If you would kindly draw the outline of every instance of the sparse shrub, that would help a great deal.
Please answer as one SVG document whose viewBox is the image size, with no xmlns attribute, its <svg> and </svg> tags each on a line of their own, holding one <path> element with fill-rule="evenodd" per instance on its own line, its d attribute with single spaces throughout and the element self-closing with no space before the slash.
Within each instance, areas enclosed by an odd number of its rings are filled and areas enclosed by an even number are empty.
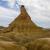
<svg viewBox="0 0 50 50">
<path fill-rule="evenodd" d="M 0 41 L 0 50 L 25 50 L 27 49 L 23 46 L 17 45 L 13 42 L 4 41 Z"/>
<path fill-rule="evenodd" d="M 27 44 L 26 48 L 28 49 L 26 50 L 50 50 L 50 38 L 41 38 L 37 40 L 35 40 L 35 41 L 28 44 Z"/>
</svg>

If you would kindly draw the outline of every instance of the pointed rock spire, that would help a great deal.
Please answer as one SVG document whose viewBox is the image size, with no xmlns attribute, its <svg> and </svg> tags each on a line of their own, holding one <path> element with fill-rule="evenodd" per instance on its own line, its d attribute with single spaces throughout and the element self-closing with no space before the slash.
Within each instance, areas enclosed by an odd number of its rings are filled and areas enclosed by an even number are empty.
<svg viewBox="0 0 50 50">
<path fill-rule="evenodd" d="M 35 24 L 35 23 L 32 22 L 31 18 L 28 14 L 24 6 L 22 4 L 20 10 L 21 11 L 20 15 L 9 25 L 8 30 L 11 31 L 24 32 L 33 32 L 34 29 L 38 29 L 38 28 Z M 41 29 L 39 29 L 39 30 L 40 30 Z"/>
<path fill-rule="evenodd" d="M 31 18 L 27 16 L 29 16 L 24 6 L 25 5 L 21 5 L 20 10 L 21 14 L 18 16 L 22 19 L 31 19 Z"/>
</svg>

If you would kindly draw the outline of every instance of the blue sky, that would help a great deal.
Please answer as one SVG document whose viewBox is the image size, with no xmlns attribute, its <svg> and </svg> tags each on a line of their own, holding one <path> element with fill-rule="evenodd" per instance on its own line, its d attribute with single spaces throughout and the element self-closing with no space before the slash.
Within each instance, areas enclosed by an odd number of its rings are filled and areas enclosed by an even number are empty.
<svg viewBox="0 0 50 50">
<path fill-rule="evenodd" d="M 20 9 L 19 5 L 24 5 L 26 9 L 32 20 L 36 25 L 44 28 L 50 28 L 50 0 L 0 0 L 0 27 L 1 25 L 4 26 L 8 26 L 8 24 L 12 22 L 20 13 Z"/>
<path fill-rule="evenodd" d="M 16 17 L 17 15 L 18 17 L 19 12 L 20 14 L 19 9 L 20 9 L 18 3 L 16 1 L 10 0 L 0 0 L 0 26 L 4 26 L 7 27 L 9 23 L 11 23 Z M 11 3 L 11 1 L 12 1 L 12 2 Z"/>
</svg>

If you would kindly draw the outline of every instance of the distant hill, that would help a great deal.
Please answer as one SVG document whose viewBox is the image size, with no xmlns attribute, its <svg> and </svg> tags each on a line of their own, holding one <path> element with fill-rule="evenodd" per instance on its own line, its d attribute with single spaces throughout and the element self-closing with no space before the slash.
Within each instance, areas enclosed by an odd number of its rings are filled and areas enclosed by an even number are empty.
<svg viewBox="0 0 50 50">
<path fill-rule="evenodd" d="M 0 29 L 2 29 L 6 27 L 0 26 Z"/>
</svg>

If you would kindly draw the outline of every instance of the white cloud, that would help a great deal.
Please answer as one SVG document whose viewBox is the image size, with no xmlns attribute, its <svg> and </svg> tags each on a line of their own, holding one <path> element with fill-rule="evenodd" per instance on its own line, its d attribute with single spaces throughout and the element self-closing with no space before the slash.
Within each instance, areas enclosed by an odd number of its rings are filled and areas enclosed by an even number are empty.
<svg viewBox="0 0 50 50">
<path fill-rule="evenodd" d="M 8 26 L 9 23 L 13 21 L 16 17 L 17 16 L 19 15 L 19 11 L 15 11 L 11 9 L 7 9 L 3 7 L 0 6 L 0 22 L 1 24 L 0 25 L 4 26 Z M 5 24 L 4 25 L 4 23 L 5 23 Z"/>
<path fill-rule="evenodd" d="M 15 8 L 14 7 L 16 0 L 8 0 L 8 4 L 11 8 Z"/>
</svg>

